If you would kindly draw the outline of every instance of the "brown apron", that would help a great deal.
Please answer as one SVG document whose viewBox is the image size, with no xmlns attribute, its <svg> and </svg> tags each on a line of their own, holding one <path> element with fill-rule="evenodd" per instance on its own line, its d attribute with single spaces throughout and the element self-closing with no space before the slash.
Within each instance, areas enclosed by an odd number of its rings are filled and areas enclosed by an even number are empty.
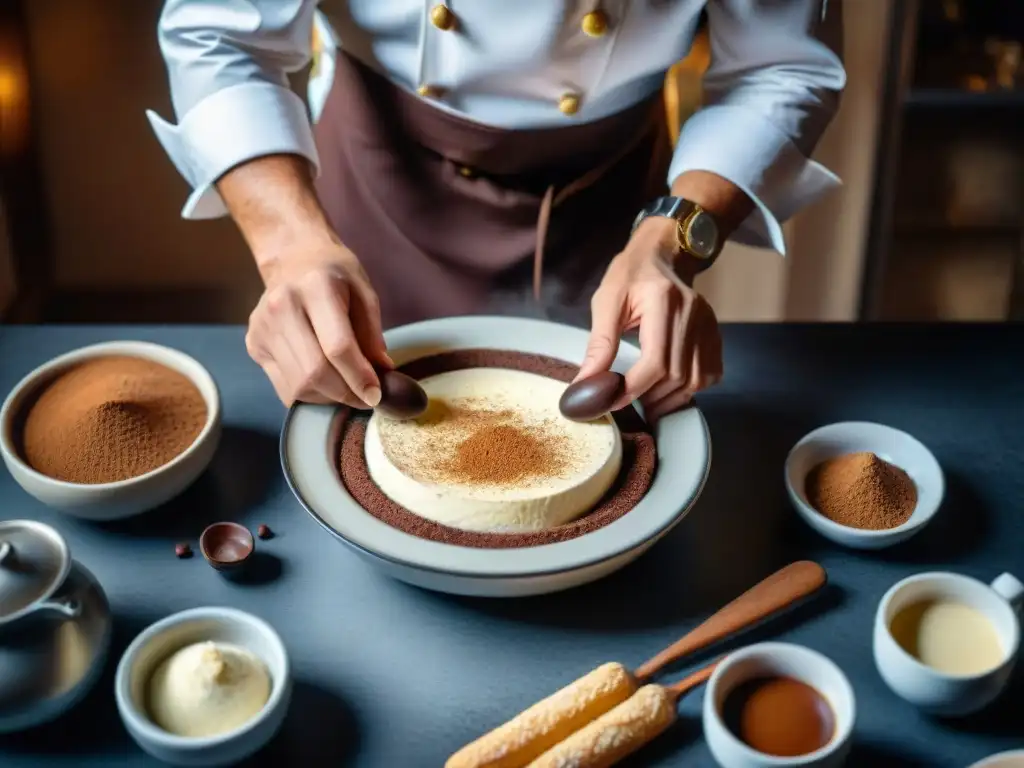
<svg viewBox="0 0 1024 768">
<path fill-rule="evenodd" d="M 608 263 L 627 241 L 632 220 L 645 202 L 663 191 L 669 152 L 660 95 L 616 115 L 592 122 L 545 129 L 505 130 L 476 123 L 448 113 L 407 92 L 343 52 L 338 52 L 334 81 L 315 131 L 322 169 L 316 188 L 340 239 L 358 256 L 379 296 L 385 328 L 434 317 L 483 313 L 537 316 L 579 325 L 589 323 L 589 300 Z"/>
</svg>

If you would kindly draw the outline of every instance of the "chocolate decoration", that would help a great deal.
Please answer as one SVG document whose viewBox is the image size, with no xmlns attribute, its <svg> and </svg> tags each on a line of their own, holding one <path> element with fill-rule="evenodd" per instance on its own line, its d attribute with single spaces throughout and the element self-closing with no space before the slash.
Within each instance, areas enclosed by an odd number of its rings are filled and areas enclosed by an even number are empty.
<svg viewBox="0 0 1024 768">
<path fill-rule="evenodd" d="M 423 414 L 428 406 L 428 397 L 423 389 L 416 380 L 396 370 L 378 372 L 381 388 L 381 399 L 376 408 L 389 418 L 400 420 L 414 419 Z"/>
<path fill-rule="evenodd" d="M 231 522 L 220 522 L 209 525 L 200 536 L 200 548 L 204 557 L 211 566 L 220 571 L 226 571 L 239 567 L 247 561 L 255 550 L 255 543 L 251 532 L 244 526 Z"/>
<path fill-rule="evenodd" d="M 591 421 L 605 415 L 622 395 L 625 389 L 625 379 L 622 374 L 612 371 L 604 371 L 577 382 L 567 387 L 559 401 L 559 408 L 563 416 L 571 421 L 584 422 Z"/>
</svg>

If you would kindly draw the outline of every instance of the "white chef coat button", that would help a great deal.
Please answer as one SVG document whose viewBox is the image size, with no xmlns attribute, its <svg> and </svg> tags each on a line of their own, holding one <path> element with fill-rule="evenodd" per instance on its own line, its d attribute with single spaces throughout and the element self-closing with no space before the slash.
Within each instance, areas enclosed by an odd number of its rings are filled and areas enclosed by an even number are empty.
<svg viewBox="0 0 1024 768">
<path fill-rule="evenodd" d="M 456 24 L 456 19 L 454 14 L 446 5 L 438 4 L 433 7 L 430 11 L 430 19 L 432 24 L 441 31 L 448 31 L 453 30 Z"/>
<path fill-rule="evenodd" d="M 600 37 L 604 36 L 608 28 L 608 17 L 603 11 L 595 10 L 584 15 L 581 21 L 581 28 L 584 33 L 591 37 Z"/>
<path fill-rule="evenodd" d="M 416 90 L 417 94 L 422 97 L 435 99 L 440 97 L 441 91 L 438 87 L 427 84 L 421 84 Z"/>
<path fill-rule="evenodd" d="M 568 116 L 574 115 L 578 112 L 580 104 L 580 98 L 577 94 L 567 93 L 560 97 L 558 104 L 558 109 L 564 114 Z"/>
</svg>

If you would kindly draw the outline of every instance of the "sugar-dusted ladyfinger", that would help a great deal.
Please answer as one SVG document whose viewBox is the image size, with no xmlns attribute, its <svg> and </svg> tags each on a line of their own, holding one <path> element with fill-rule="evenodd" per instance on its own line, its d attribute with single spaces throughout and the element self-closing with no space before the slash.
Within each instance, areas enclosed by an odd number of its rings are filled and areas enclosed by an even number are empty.
<svg viewBox="0 0 1024 768">
<path fill-rule="evenodd" d="M 677 696 L 661 685 L 649 684 L 640 688 L 630 698 L 594 720 L 556 745 L 529 764 L 529 768 L 607 768 L 642 747 L 666 730 L 677 718 L 676 704 Z"/>
<path fill-rule="evenodd" d="M 445 768 L 523 768 L 548 750 L 586 725 L 631 697 L 637 691 L 637 684 L 633 676 L 622 664 L 612 662 L 604 664 L 521 713 L 514 718 L 461 749 L 446 761 Z"/>
</svg>

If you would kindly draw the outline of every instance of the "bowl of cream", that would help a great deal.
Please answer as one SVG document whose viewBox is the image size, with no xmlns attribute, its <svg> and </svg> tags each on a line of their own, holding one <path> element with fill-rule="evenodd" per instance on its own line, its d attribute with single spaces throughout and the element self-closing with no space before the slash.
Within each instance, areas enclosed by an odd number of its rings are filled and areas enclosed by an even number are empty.
<svg viewBox="0 0 1024 768">
<path fill-rule="evenodd" d="M 278 633 L 266 622 L 245 612 L 225 607 L 203 607 L 176 613 L 150 626 L 137 636 L 122 656 L 115 675 L 115 696 L 120 716 L 130 735 L 145 752 L 166 763 L 185 766 L 215 766 L 235 764 L 258 751 L 275 735 L 284 720 L 290 700 L 292 683 L 288 656 Z"/>
</svg>

